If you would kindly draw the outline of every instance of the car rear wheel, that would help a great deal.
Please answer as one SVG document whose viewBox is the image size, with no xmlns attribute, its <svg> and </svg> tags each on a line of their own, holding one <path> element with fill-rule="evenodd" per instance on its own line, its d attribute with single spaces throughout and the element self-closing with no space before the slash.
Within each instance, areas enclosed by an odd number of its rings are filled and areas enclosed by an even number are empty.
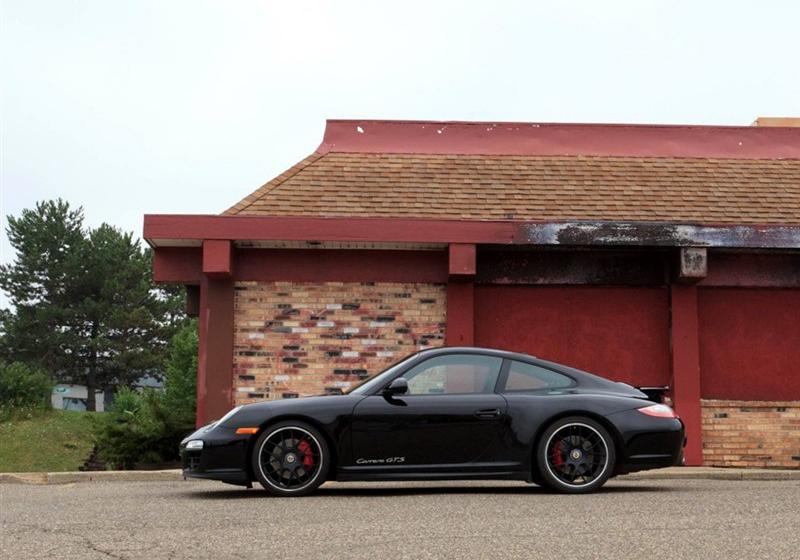
<svg viewBox="0 0 800 560">
<path fill-rule="evenodd" d="M 615 462 L 615 449 L 613 439 L 604 427 L 590 418 L 575 416 L 558 420 L 545 430 L 537 446 L 537 466 L 540 477 L 545 486 L 564 493 L 584 493 L 593 491 L 602 486 L 612 474 Z"/>
<path fill-rule="evenodd" d="M 271 494 L 277 496 L 300 496 L 310 494 L 324 482 L 330 465 L 330 454 L 325 438 L 313 427 L 300 421 L 285 421 L 267 427 L 256 440 L 252 456 L 253 471 L 260 484 Z"/>
</svg>

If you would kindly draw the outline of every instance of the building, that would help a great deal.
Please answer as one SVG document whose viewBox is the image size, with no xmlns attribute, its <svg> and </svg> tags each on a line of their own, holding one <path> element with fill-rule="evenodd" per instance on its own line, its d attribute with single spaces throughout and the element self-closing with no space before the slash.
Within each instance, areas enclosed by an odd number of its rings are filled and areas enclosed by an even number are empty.
<svg viewBox="0 0 800 560">
<path fill-rule="evenodd" d="M 221 416 L 232 404 L 338 390 L 422 347 L 445 344 L 490 346 L 526 352 L 637 385 L 669 386 L 671 398 L 688 427 L 688 464 L 800 467 L 800 129 L 767 119 L 751 127 L 602 125 L 356 121 L 328 121 L 322 144 L 314 153 L 219 215 L 145 215 L 144 236 L 155 250 L 155 280 L 188 285 L 188 306 L 200 316 L 198 423 Z"/>
<path fill-rule="evenodd" d="M 54 386 L 51 396 L 51 407 L 58 410 L 66 410 L 87 411 L 88 389 L 85 385 L 65 384 L 58 384 Z M 107 400 L 110 405 L 111 394 L 101 391 L 95 391 L 95 403 L 96 412 L 102 412 L 106 409 Z"/>
<path fill-rule="evenodd" d="M 87 411 L 88 389 L 85 385 L 71 384 L 56 384 L 51 394 L 51 407 L 58 410 Z M 110 388 L 103 391 L 99 390 L 95 392 L 95 412 L 103 412 L 113 403 L 116 393 L 115 389 Z M 137 389 L 148 389 L 163 390 L 164 386 L 163 382 L 146 374 L 131 385 Z"/>
</svg>

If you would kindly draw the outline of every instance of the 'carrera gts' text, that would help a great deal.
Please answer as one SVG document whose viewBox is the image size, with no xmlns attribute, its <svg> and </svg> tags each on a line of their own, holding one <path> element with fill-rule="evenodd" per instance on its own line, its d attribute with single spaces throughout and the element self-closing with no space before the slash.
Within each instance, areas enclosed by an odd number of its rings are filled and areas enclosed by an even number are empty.
<svg viewBox="0 0 800 560">
<path fill-rule="evenodd" d="M 405 462 L 405 457 L 388 457 L 390 458 L 370 459 L 360 458 L 356 459 L 356 464 L 362 465 L 365 464 L 397 464 Z"/>
</svg>

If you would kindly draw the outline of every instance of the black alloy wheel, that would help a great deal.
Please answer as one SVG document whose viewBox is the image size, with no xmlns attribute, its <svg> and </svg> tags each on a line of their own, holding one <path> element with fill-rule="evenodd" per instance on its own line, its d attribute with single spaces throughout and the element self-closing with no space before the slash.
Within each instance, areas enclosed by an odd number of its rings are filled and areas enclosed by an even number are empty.
<svg viewBox="0 0 800 560">
<path fill-rule="evenodd" d="M 278 496 L 299 496 L 311 493 L 325 481 L 330 462 L 330 456 L 325 438 L 314 428 L 304 423 L 295 421 L 286 421 L 267 427 L 261 434 L 255 444 L 252 459 L 254 473 L 261 484 L 269 493 Z"/>
<path fill-rule="evenodd" d="M 581 417 L 571 417 L 558 420 L 546 430 L 540 439 L 537 452 L 537 465 L 542 480 L 545 485 L 555 490 L 568 493 L 583 493 L 592 491 L 603 485 L 612 474 L 615 461 L 615 450 L 613 440 L 605 428 L 592 419 Z"/>
</svg>

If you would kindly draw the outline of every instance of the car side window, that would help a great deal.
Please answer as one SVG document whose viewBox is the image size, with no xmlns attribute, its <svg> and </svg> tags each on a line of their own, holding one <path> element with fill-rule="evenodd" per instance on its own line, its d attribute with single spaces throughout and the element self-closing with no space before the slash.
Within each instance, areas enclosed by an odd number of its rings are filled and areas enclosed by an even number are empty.
<svg viewBox="0 0 800 560">
<path fill-rule="evenodd" d="M 569 377 L 543 367 L 518 361 L 511 361 L 510 364 L 504 390 L 509 391 L 519 391 L 564 388 L 569 387 L 574 384 Z"/>
<path fill-rule="evenodd" d="M 402 376 L 408 381 L 408 395 L 464 394 L 477 393 L 493 393 L 502 363 L 502 359 L 497 357 L 474 354 L 450 354 L 431 358 L 415 366 Z"/>
</svg>

